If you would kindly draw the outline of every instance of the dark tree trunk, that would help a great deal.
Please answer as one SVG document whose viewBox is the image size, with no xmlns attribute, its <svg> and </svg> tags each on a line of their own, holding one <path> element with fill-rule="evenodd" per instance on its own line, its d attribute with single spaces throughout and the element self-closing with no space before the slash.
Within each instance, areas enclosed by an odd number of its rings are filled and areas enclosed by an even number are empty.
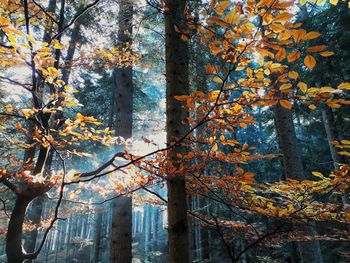
<svg viewBox="0 0 350 263">
<path fill-rule="evenodd" d="M 111 235 L 112 239 L 111 246 L 111 256 L 110 263 L 127 263 L 132 261 L 132 252 L 131 254 L 132 247 L 131 220 L 132 220 L 130 211 L 132 206 L 132 199 L 129 197 L 124 197 L 124 196 L 116 199 L 112 204 L 112 231 Z"/>
<path fill-rule="evenodd" d="M 340 139 L 338 131 L 336 125 L 333 112 L 331 108 L 327 106 L 325 106 L 325 107 L 322 111 L 322 116 L 325 129 L 327 136 L 329 147 L 333 162 L 334 168 L 335 170 L 339 170 L 340 166 L 340 164 L 344 164 L 346 159 L 342 156 L 338 154 L 338 151 L 336 147 L 332 143 L 333 141 L 338 140 Z M 347 189 L 343 191 L 342 200 L 343 204 L 350 204 L 350 189 Z"/>
<path fill-rule="evenodd" d="M 166 125 L 167 135 L 167 142 L 169 146 L 178 138 L 184 135 L 188 132 L 189 128 L 188 124 L 184 124 L 188 115 L 187 110 L 182 108 L 183 104 L 175 99 L 174 96 L 189 94 L 188 61 L 188 47 L 186 42 L 182 41 L 179 33 L 175 31 L 175 25 L 178 26 L 184 24 L 184 13 L 186 2 L 185 0 L 168 0 L 166 3 L 168 9 L 165 15 L 166 53 L 166 107 L 167 121 Z M 185 176 L 182 174 L 170 174 L 168 177 L 168 213 L 169 225 L 168 227 L 169 263 L 189 263 L 189 258 L 188 222 L 187 217 L 187 204 L 185 186 Z M 180 146 L 173 149 L 169 156 L 169 160 L 176 167 L 178 167 L 176 153 L 183 153 L 187 150 L 184 146 Z"/>
<path fill-rule="evenodd" d="M 100 259 L 101 240 L 101 236 L 102 220 L 102 212 L 97 212 L 96 219 L 96 226 L 95 235 L 94 250 L 93 261 L 94 263 L 98 263 Z"/>
<path fill-rule="evenodd" d="M 7 258 L 9 263 L 22 263 L 24 259 L 24 255 L 22 245 L 22 241 L 23 227 L 24 219 L 27 207 L 30 202 L 31 202 L 32 198 L 20 195 L 17 195 L 14 208 L 13 208 L 9 223 L 7 232 L 6 237 L 6 250 Z"/>
<path fill-rule="evenodd" d="M 123 196 L 114 200 L 112 204 L 112 223 L 111 246 L 111 263 L 131 263 L 132 259 L 132 200 L 130 196 Z M 114 77 L 116 88 L 114 100 L 115 102 L 115 132 L 116 136 L 120 136 L 126 139 L 132 137 L 132 123 L 133 101 L 133 71 L 132 67 L 127 67 L 114 70 Z M 119 45 L 123 46 L 132 45 L 133 0 L 121 0 L 119 3 L 119 13 L 118 22 L 119 26 L 118 35 L 118 39 Z"/>
<path fill-rule="evenodd" d="M 305 179 L 302 161 L 298 148 L 298 142 L 296 137 L 294 124 L 293 121 L 292 111 L 284 108 L 278 104 L 274 108 L 274 114 L 276 127 L 280 150 L 283 155 L 283 160 L 285 177 L 293 179 L 301 180 Z M 301 259 L 301 262 L 310 263 L 322 263 L 323 261 L 319 241 L 314 239 L 313 241 L 309 241 L 299 242 L 298 246 Z M 315 228 L 312 226 L 296 226 L 297 230 L 302 230 L 305 234 L 313 236 L 317 234 Z"/>
</svg>

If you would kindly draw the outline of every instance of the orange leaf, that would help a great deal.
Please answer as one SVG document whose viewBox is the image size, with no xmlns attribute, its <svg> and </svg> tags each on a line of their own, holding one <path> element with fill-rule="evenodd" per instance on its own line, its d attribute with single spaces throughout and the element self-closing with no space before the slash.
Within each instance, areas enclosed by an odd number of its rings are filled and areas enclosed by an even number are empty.
<svg viewBox="0 0 350 263">
<path fill-rule="evenodd" d="M 292 104 L 287 100 L 280 100 L 279 103 L 282 107 L 290 110 L 292 109 Z"/>
<path fill-rule="evenodd" d="M 301 53 L 298 51 L 296 51 L 294 52 L 289 55 L 288 54 L 287 60 L 288 58 L 288 62 L 292 62 L 296 60 L 300 57 Z"/>
<path fill-rule="evenodd" d="M 326 51 L 322 52 L 319 53 L 319 54 L 324 57 L 333 56 L 334 54 L 334 52 Z"/>
<path fill-rule="evenodd" d="M 290 84 L 284 84 L 280 86 L 280 90 L 284 90 L 289 89 L 292 87 L 292 84 L 288 83 Z"/>
<path fill-rule="evenodd" d="M 273 22 L 286 22 L 290 20 L 290 19 L 294 17 L 294 15 L 286 12 L 284 13 L 283 13 L 277 16 L 273 19 Z"/>
<path fill-rule="evenodd" d="M 309 55 L 308 55 L 304 58 L 304 62 L 305 66 L 306 66 L 311 70 L 315 67 L 316 63 L 316 61 L 313 56 Z"/>
<path fill-rule="evenodd" d="M 174 96 L 175 99 L 179 101 L 188 101 L 186 100 L 190 97 L 186 95 L 181 95 L 179 96 Z"/>
<path fill-rule="evenodd" d="M 307 93 L 306 92 L 308 88 L 307 84 L 303 82 L 299 82 L 297 85 L 303 93 Z"/>
<path fill-rule="evenodd" d="M 325 45 L 316 45 L 318 46 L 313 46 L 307 49 L 308 52 L 318 52 L 323 50 L 327 48 L 327 46 Z"/>
<path fill-rule="evenodd" d="M 309 40 L 317 38 L 320 36 L 321 36 L 321 34 L 317 32 L 309 32 L 302 38 L 305 40 Z"/>
<path fill-rule="evenodd" d="M 276 57 L 276 59 L 279 61 L 283 60 L 286 56 L 286 52 L 284 48 L 279 48 L 281 49 L 277 52 Z"/>
</svg>

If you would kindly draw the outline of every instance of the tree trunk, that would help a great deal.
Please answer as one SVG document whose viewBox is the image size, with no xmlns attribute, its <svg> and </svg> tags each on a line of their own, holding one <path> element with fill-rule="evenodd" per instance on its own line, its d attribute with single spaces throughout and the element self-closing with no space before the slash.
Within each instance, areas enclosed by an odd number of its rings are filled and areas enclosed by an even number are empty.
<svg viewBox="0 0 350 263">
<path fill-rule="evenodd" d="M 167 121 L 166 125 L 167 135 L 167 142 L 169 146 L 178 138 L 186 134 L 189 129 L 188 124 L 185 124 L 188 114 L 187 110 L 182 108 L 183 104 L 175 99 L 174 96 L 189 94 L 188 61 L 188 50 L 187 43 L 181 40 L 179 33 L 175 31 L 175 25 L 184 24 L 183 18 L 186 2 L 185 0 L 169 0 L 166 3 L 168 9 L 165 15 L 166 53 L 166 109 Z M 168 177 L 168 213 L 169 225 L 168 227 L 169 263 L 189 263 L 189 258 L 188 222 L 187 217 L 187 204 L 185 186 L 185 178 L 183 174 L 170 174 Z M 184 145 L 173 148 L 168 157 L 174 166 L 178 168 L 177 159 L 176 154 L 186 152 Z"/>
<path fill-rule="evenodd" d="M 335 122 L 333 112 L 331 108 L 327 106 L 325 106 L 322 111 L 322 116 L 326 133 L 333 162 L 334 166 L 334 169 L 337 170 L 339 169 L 339 165 L 340 163 L 344 163 L 344 159 L 342 156 L 338 154 L 337 148 L 332 144 L 332 141 L 340 139 L 339 138 L 339 136 L 338 131 Z"/>
<path fill-rule="evenodd" d="M 327 138 L 333 162 L 334 168 L 335 170 L 339 170 L 340 166 L 339 164 L 345 163 L 345 161 L 344 157 L 338 154 L 338 151 L 336 147 L 331 143 L 335 140 L 339 140 L 339 134 L 336 125 L 333 112 L 331 108 L 327 106 L 324 107 L 322 111 L 322 116 L 325 129 L 327 136 Z M 343 204 L 350 204 L 350 195 L 349 197 L 350 190 L 348 189 L 347 189 L 343 191 L 342 200 Z"/>
<path fill-rule="evenodd" d="M 301 156 L 298 150 L 298 144 L 296 136 L 295 131 L 293 120 L 292 111 L 284 108 L 278 104 L 274 108 L 274 114 L 276 127 L 280 150 L 283 155 L 283 160 L 285 177 L 298 180 L 302 180 L 305 179 Z M 299 242 L 298 246 L 301 259 L 301 262 L 310 263 L 322 263 L 323 261 L 319 241 L 315 240 L 311 241 L 307 241 Z M 315 235 L 317 230 L 312 226 L 304 226 L 302 227 L 295 227 L 299 230 L 301 230 L 307 234 L 311 235 Z"/>
<path fill-rule="evenodd" d="M 95 234 L 94 251 L 93 262 L 96 263 L 98 263 L 100 259 L 101 237 L 102 218 L 102 212 L 97 212 L 96 219 L 96 230 Z"/>
<path fill-rule="evenodd" d="M 24 219 L 27 207 L 30 202 L 33 198 L 26 197 L 21 195 L 17 195 L 14 208 L 13 208 L 8 226 L 6 237 L 6 250 L 7 258 L 9 263 L 22 263 L 24 259 L 24 255 L 22 245 L 22 241 L 23 227 Z"/>
<path fill-rule="evenodd" d="M 110 262 L 117 263 L 127 263 L 132 261 L 132 252 L 131 254 L 132 247 L 131 224 L 131 220 L 132 220 L 130 211 L 132 206 L 132 199 L 129 197 L 123 197 L 125 196 L 115 199 L 119 201 L 112 203 L 112 230 L 111 237 L 112 235 L 111 252 L 111 257 Z"/>
<path fill-rule="evenodd" d="M 112 224 L 111 247 L 111 263 L 130 263 L 132 259 L 132 199 L 128 196 L 123 196 L 114 200 L 112 206 Z M 133 71 L 132 67 L 127 67 L 114 70 L 114 76 L 116 85 L 115 102 L 115 114 L 116 118 L 115 123 L 115 135 L 120 136 L 126 139 L 132 137 L 132 123 L 133 101 Z M 118 21 L 119 25 L 118 36 L 118 41 L 121 46 L 132 45 L 132 36 L 133 0 L 121 0 L 119 3 L 119 14 Z"/>
</svg>

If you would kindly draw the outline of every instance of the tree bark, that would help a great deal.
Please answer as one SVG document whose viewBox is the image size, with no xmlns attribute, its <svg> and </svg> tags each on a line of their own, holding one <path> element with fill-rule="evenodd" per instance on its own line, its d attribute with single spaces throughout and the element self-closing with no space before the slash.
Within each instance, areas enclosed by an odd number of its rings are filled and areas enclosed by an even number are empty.
<svg viewBox="0 0 350 263">
<path fill-rule="evenodd" d="M 339 164 L 344 164 L 346 159 L 342 156 L 338 154 L 338 151 L 336 147 L 331 143 L 334 142 L 332 141 L 339 140 L 339 134 L 336 125 L 333 112 L 331 108 L 327 106 L 325 106 L 322 111 L 322 116 L 325 129 L 327 136 L 329 147 L 333 162 L 334 168 L 335 170 L 339 170 L 340 166 Z M 350 204 L 350 189 L 347 189 L 343 191 L 342 200 L 343 204 Z"/>
<path fill-rule="evenodd" d="M 132 206 L 132 199 L 129 197 L 123 197 L 116 198 L 117 201 L 112 203 L 112 230 L 111 237 L 112 235 L 111 252 L 111 256 L 110 263 L 127 263 L 132 261 L 132 247 L 131 224 L 131 220 L 132 220 L 130 211 Z"/>
<path fill-rule="evenodd" d="M 274 108 L 274 114 L 276 127 L 280 150 L 283 155 L 284 173 L 286 178 L 301 180 L 305 179 L 302 161 L 298 148 L 298 143 L 295 131 L 293 120 L 292 111 L 284 108 L 278 104 Z M 322 263 L 323 261 L 319 241 L 317 240 L 308 241 L 298 242 L 298 247 L 301 259 L 301 262 L 310 263 Z M 307 234 L 311 235 L 315 235 L 317 230 L 312 226 L 296 226 L 296 229 L 301 230 Z"/>
<path fill-rule="evenodd" d="M 29 203 L 31 202 L 32 198 L 20 195 L 17 195 L 14 208 L 13 208 L 9 223 L 7 232 L 6 237 L 6 249 L 7 259 L 9 263 L 22 263 L 24 259 L 24 255 L 22 246 L 22 242 L 23 226 L 25 214 Z"/>
<path fill-rule="evenodd" d="M 166 53 L 166 109 L 167 121 L 166 125 L 167 135 L 167 142 L 169 146 L 178 138 L 184 135 L 189 130 L 189 126 L 185 123 L 188 116 L 187 110 L 182 108 L 183 104 L 175 99 L 174 96 L 189 94 L 188 59 L 188 48 L 187 43 L 181 40 L 179 33 L 175 31 L 175 26 L 179 27 L 180 24 L 184 24 L 184 13 L 186 2 L 185 0 L 166 0 L 167 10 L 165 17 Z M 170 174 L 168 177 L 168 216 L 169 224 L 168 229 L 169 263 L 189 263 L 189 258 L 188 222 L 187 217 L 187 205 L 185 183 L 185 176 L 182 174 Z M 176 163 L 177 157 L 177 153 L 185 153 L 187 149 L 183 146 L 177 146 L 169 154 L 168 159 L 177 169 L 179 165 Z"/>
<path fill-rule="evenodd" d="M 112 223 L 111 246 L 111 263 L 131 263 L 132 259 L 132 198 L 129 196 L 124 196 L 115 199 L 112 204 Z M 132 137 L 132 123 L 133 101 L 133 67 L 126 67 L 114 70 L 114 78 L 116 86 L 115 99 L 115 135 L 120 136 L 126 139 Z M 121 0 L 119 3 L 119 14 L 118 21 L 119 25 L 118 36 L 118 42 L 120 46 L 131 46 L 132 42 L 133 0 Z"/>
<path fill-rule="evenodd" d="M 102 219 L 102 212 L 97 212 L 96 219 L 96 227 L 95 234 L 94 251 L 93 262 L 96 263 L 98 263 L 100 258 L 101 239 L 101 235 Z"/>
</svg>

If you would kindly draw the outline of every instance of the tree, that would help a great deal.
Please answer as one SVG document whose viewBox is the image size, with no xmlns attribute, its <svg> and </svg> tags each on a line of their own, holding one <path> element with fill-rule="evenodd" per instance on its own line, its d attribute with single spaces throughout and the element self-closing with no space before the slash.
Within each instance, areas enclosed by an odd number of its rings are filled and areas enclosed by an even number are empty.
<svg viewBox="0 0 350 263">
<path fill-rule="evenodd" d="M 122 263 L 127 263 L 132 261 L 132 196 L 122 196 L 112 201 L 112 218 L 111 251 L 111 262 Z M 125 139 L 129 139 L 132 137 L 133 117 L 133 75 L 132 64 L 130 66 L 114 70 L 115 91 L 114 95 L 115 111 L 115 135 L 123 137 Z M 122 0 L 119 4 L 119 9 L 118 22 L 119 26 L 118 33 L 118 43 L 122 46 L 131 48 L 132 44 L 133 12 L 133 2 L 129 0 Z"/>
<path fill-rule="evenodd" d="M 176 100 L 176 96 L 183 96 L 189 94 L 188 59 L 187 43 L 181 39 L 181 34 L 175 29 L 185 26 L 185 12 L 186 0 L 176 0 L 174 1 L 166 1 L 165 26 L 166 66 L 166 74 L 167 124 L 166 128 L 167 132 L 167 144 L 171 145 L 187 133 L 189 129 L 188 125 L 184 123 L 188 115 L 187 111 L 183 109 L 180 102 Z M 169 262 L 173 263 L 178 262 L 189 263 L 188 223 L 187 220 L 187 206 L 185 182 L 185 177 L 181 168 L 181 164 L 177 159 L 177 154 L 182 154 L 186 152 L 186 147 L 182 146 L 177 146 L 168 154 L 169 162 L 174 168 L 172 174 L 169 174 L 167 179 L 168 191 L 168 211 L 169 225 L 168 230 Z"/>
</svg>

